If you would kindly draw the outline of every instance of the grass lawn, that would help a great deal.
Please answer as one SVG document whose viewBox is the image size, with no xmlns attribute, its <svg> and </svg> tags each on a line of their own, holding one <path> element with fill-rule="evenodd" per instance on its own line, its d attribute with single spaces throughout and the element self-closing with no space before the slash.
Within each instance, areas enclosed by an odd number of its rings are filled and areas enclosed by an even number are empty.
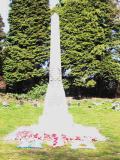
<svg viewBox="0 0 120 160">
<path fill-rule="evenodd" d="M 18 106 L 13 103 L 11 103 L 9 107 L 4 108 L 1 104 L 0 107 L 0 160 L 120 160 L 120 111 L 115 111 L 111 109 L 112 103 L 114 101 L 120 101 L 120 99 L 115 100 L 101 99 L 88 99 L 84 100 L 80 100 L 80 106 L 77 105 L 77 101 L 73 101 L 71 106 L 69 109 L 70 113 L 72 114 L 75 122 L 78 123 L 91 126 L 94 126 L 98 128 L 102 134 L 109 138 L 106 142 L 98 142 L 94 145 L 96 145 L 96 150 L 84 149 L 73 150 L 67 147 L 63 147 L 57 148 L 46 147 L 42 149 L 20 149 L 16 147 L 16 144 L 8 144 L 3 141 L 2 138 L 3 137 L 9 133 L 14 130 L 19 126 L 32 124 L 37 123 L 39 115 L 42 114 L 42 107 L 33 107 L 27 104 L 23 106 Z"/>
</svg>

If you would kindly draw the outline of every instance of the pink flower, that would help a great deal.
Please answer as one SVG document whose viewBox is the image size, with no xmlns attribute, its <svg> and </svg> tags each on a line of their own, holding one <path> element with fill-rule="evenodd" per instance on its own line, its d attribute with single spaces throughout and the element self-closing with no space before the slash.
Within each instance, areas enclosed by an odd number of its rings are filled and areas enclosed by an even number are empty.
<svg viewBox="0 0 120 160">
<path fill-rule="evenodd" d="M 80 140 L 82 139 L 78 136 L 76 136 L 75 140 Z"/>
</svg>

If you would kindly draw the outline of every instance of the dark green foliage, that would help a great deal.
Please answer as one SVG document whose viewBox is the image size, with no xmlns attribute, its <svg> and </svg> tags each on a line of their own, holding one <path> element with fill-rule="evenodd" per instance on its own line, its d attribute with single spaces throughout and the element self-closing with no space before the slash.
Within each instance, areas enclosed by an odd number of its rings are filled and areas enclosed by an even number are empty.
<svg viewBox="0 0 120 160">
<path fill-rule="evenodd" d="M 0 16 L 0 75 L 2 75 L 2 70 L 3 56 L 2 51 L 3 45 L 3 41 L 5 37 L 5 34 L 3 30 L 4 25 L 1 15 Z"/>
<path fill-rule="evenodd" d="M 5 34 L 3 30 L 4 25 L 3 20 L 0 14 L 0 41 L 3 40 L 4 36 L 5 38 Z"/>
<path fill-rule="evenodd" d="M 6 80 L 7 84 L 13 88 L 13 86 L 18 87 L 16 88 L 23 91 L 25 90 L 36 83 L 36 78 L 38 82 L 41 78 L 46 76 L 46 70 L 42 67 L 45 63 L 48 58 L 49 54 L 49 27 L 50 15 L 48 5 L 48 0 L 12 0 L 11 5 L 10 3 L 11 9 L 9 15 L 10 30 L 7 38 L 8 44 L 8 45 L 5 50 L 6 56 L 6 58 L 4 62 L 4 76 Z M 24 89 L 21 88 L 23 87 Z"/>
<path fill-rule="evenodd" d="M 61 6 L 56 8 L 56 11 L 59 7 L 58 11 L 60 15 L 61 25 L 61 37 L 62 57 L 62 61 L 64 80 L 64 84 L 66 89 L 77 95 L 81 92 L 88 93 L 94 92 L 94 94 L 101 96 L 105 95 L 109 96 L 114 94 L 116 90 L 118 82 L 120 79 L 120 22 L 118 17 L 119 13 L 116 7 L 111 0 L 61 0 Z M 10 88 L 17 90 L 19 92 L 25 92 L 29 90 L 37 83 L 39 84 L 40 81 L 46 83 L 47 79 L 46 77 L 48 72 L 43 67 L 49 57 L 49 28 L 50 14 L 48 6 L 48 0 L 12 0 L 10 13 L 9 16 L 10 30 L 7 39 L 8 44 L 5 49 L 4 54 L 6 57 L 3 70 L 5 79 Z M 68 69 L 70 71 L 67 74 Z"/>
<path fill-rule="evenodd" d="M 112 89 L 115 88 L 117 81 L 120 79 L 120 65 L 119 60 L 120 56 L 119 51 L 120 53 L 120 22 L 117 18 L 118 11 L 115 5 L 114 5 L 108 0 L 80 0 L 69 0 L 62 4 L 60 9 L 61 27 L 61 34 L 62 56 L 62 60 L 63 70 L 64 74 L 69 68 L 71 71 L 66 77 L 65 82 L 66 88 L 78 88 L 76 89 L 85 88 L 89 88 L 97 87 L 98 90 L 102 87 L 97 84 L 100 80 L 104 85 L 105 91 L 110 90 L 110 86 L 111 82 L 115 85 L 112 85 Z"/>
<path fill-rule="evenodd" d="M 45 95 L 47 88 L 47 84 L 43 83 L 39 84 L 38 84 L 33 87 L 27 94 L 26 96 L 27 98 L 36 99 L 42 98 L 44 95 L 45 97 Z"/>
</svg>

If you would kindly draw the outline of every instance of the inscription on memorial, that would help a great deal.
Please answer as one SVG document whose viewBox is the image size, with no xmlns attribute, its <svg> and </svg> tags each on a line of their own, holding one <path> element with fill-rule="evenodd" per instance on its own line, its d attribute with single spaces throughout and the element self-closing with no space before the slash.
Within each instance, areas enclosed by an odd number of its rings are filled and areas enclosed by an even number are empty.
<svg viewBox="0 0 120 160">
<path fill-rule="evenodd" d="M 59 68 L 50 68 L 50 81 L 62 81 L 61 74 L 61 69 Z"/>
</svg>

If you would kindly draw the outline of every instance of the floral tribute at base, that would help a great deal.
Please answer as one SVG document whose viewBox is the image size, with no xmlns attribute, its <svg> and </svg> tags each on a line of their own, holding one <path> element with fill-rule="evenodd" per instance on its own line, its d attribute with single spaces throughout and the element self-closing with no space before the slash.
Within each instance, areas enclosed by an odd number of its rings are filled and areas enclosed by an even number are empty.
<svg viewBox="0 0 120 160">
<path fill-rule="evenodd" d="M 33 134 L 32 132 L 28 131 L 19 131 L 16 135 L 15 141 L 16 140 L 20 143 L 18 147 L 23 148 L 42 148 L 42 145 L 45 144 L 46 144 L 53 147 L 58 147 L 66 145 L 70 145 L 72 149 L 83 148 L 88 148 L 95 149 L 94 144 L 93 146 L 93 142 L 97 141 L 97 139 L 95 136 L 94 138 L 90 137 L 85 137 L 87 136 L 81 137 L 80 136 L 70 137 L 68 136 L 63 134 L 59 135 L 54 133 L 53 134 L 49 134 L 45 133 L 40 135 L 41 134 L 37 133 Z"/>
</svg>

